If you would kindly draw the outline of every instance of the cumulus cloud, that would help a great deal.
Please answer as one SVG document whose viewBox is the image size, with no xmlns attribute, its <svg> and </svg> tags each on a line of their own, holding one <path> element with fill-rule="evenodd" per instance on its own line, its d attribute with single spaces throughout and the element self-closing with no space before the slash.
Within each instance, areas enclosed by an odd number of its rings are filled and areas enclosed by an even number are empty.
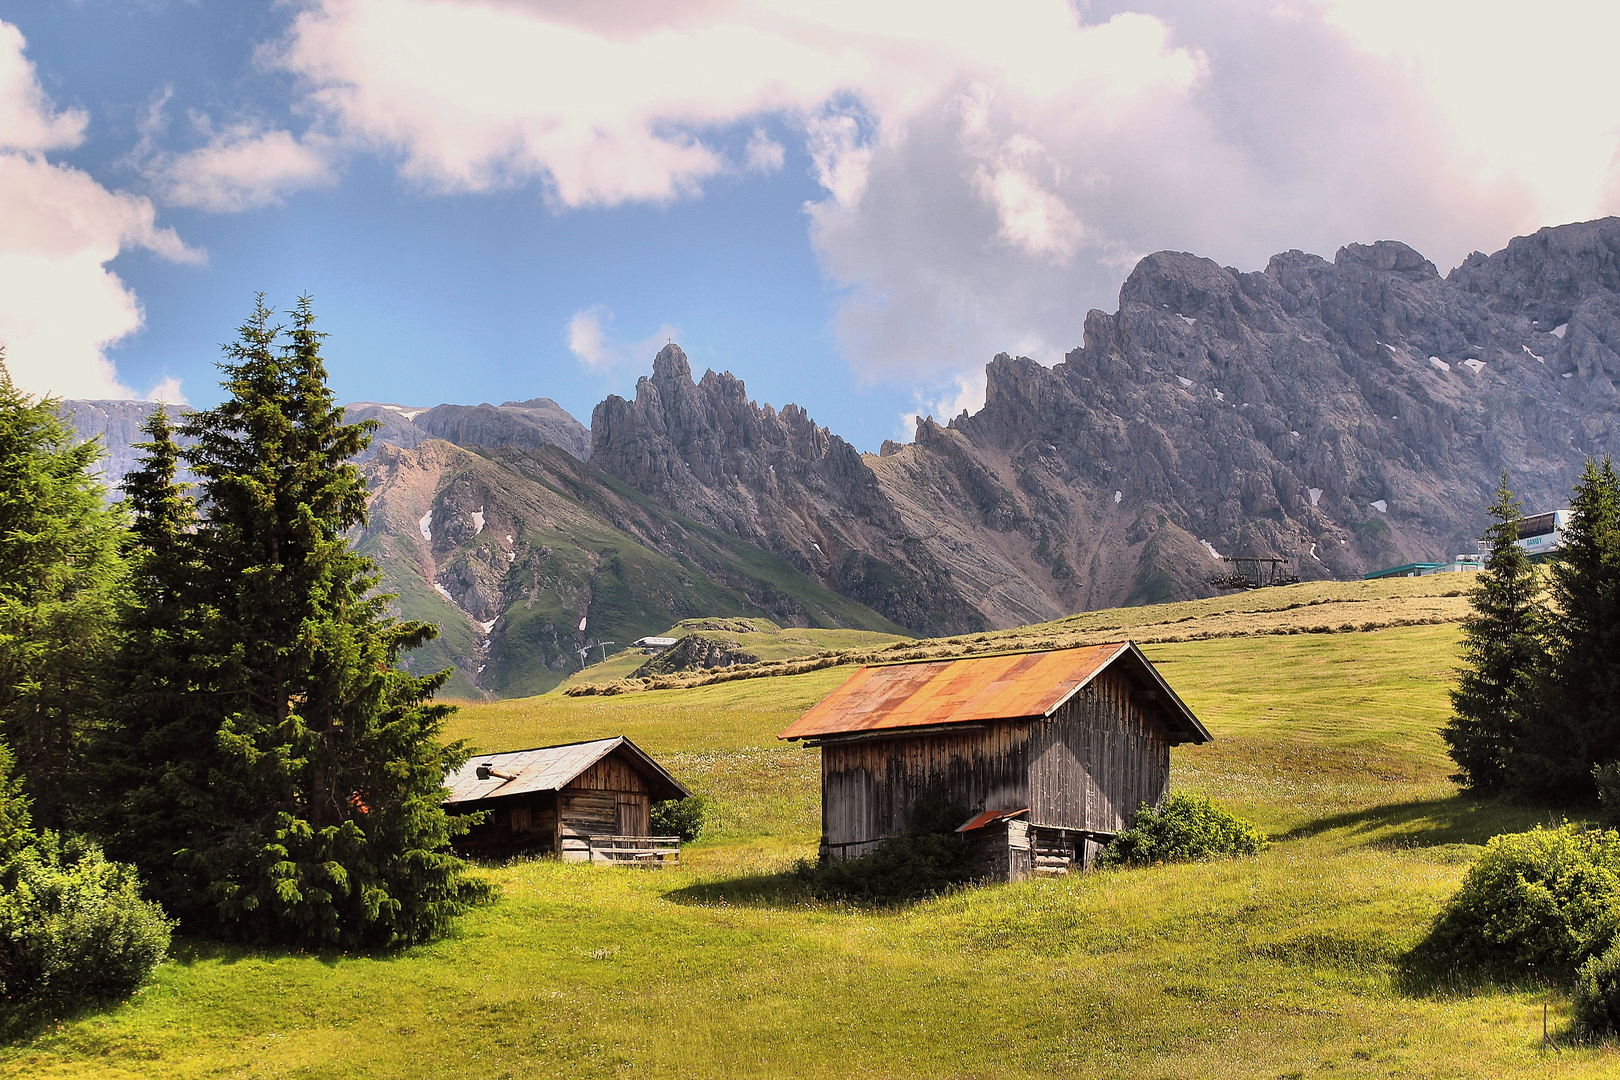
<svg viewBox="0 0 1620 1080">
<path fill-rule="evenodd" d="M 394 154 L 403 173 L 431 190 L 474 191 L 538 183 L 557 209 L 693 198 L 717 174 L 782 168 L 786 148 L 762 130 L 796 132 L 824 194 L 806 207 L 810 236 L 825 273 L 843 291 L 834 326 L 844 353 L 864 376 L 924 386 L 923 403 L 960 394 L 960 380 L 1004 348 L 1051 363 L 1078 342 L 1087 308 L 1113 306 L 1121 278 L 1142 254 L 1169 246 L 1254 270 L 1274 251 L 1300 246 L 1330 255 L 1342 242 L 1404 238 L 1444 265 L 1542 224 L 1591 216 L 1620 206 L 1615 154 L 1620 102 L 1604 82 L 1620 10 L 1440 0 L 1419 10 L 1395 0 L 1231 0 L 1199 5 L 1163 0 L 1118 4 L 1031 0 L 994 5 L 736 0 L 628 5 L 502 0 L 311 0 L 270 60 L 302 81 L 316 125 L 343 145 Z M 569 336 L 585 364 L 611 363 L 603 315 L 582 312 Z M 294 152 L 329 150 L 288 136 L 271 153 L 293 176 L 318 174 Z M 738 135 L 755 132 L 738 158 Z"/>
<path fill-rule="evenodd" d="M 604 304 L 576 311 L 567 324 L 566 337 L 569 349 L 581 363 L 592 369 L 603 369 L 628 363 L 643 364 L 677 334 L 679 330 L 668 324 L 662 325 L 655 334 L 639 342 L 627 343 L 610 339 L 606 324 L 612 321 L 613 313 Z"/>
<path fill-rule="evenodd" d="M 80 111 L 55 112 L 24 53 L 25 40 L 15 27 L 0 22 L 0 223 L 0 343 L 11 378 L 27 392 L 73 397 L 128 398 L 136 392 L 120 381 L 105 348 L 140 328 L 143 316 L 135 295 L 105 265 L 122 251 L 139 246 L 176 261 L 194 261 L 202 256 L 186 247 L 172 229 L 157 227 L 153 205 L 147 199 L 106 189 L 83 171 L 47 161 L 45 151 L 72 147 L 82 140 L 87 117 Z"/>
<path fill-rule="evenodd" d="M 208 136 L 207 144 L 189 152 L 157 154 L 142 163 L 142 170 L 153 182 L 155 192 L 164 203 L 221 212 L 235 212 L 281 202 L 288 193 L 308 187 L 328 185 L 336 181 L 331 140 L 313 132 L 300 138 L 285 130 L 264 128 L 252 123 L 235 124 L 215 131 L 204 117 L 197 121 Z"/>
</svg>

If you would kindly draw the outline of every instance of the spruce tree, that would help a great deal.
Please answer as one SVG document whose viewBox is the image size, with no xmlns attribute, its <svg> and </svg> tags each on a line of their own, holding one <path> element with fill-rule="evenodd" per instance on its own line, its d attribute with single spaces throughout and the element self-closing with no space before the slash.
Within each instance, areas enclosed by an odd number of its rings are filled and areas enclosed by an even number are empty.
<svg viewBox="0 0 1620 1080">
<path fill-rule="evenodd" d="M 124 546 L 129 578 L 120 611 L 121 642 L 113 670 L 113 711 L 117 721 L 106 726 L 91 753 L 97 763 L 95 786 L 96 828 L 112 857 L 133 862 L 145 869 L 151 890 L 171 904 L 183 904 L 194 883 L 177 874 L 172 856 L 198 828 L 205 828 L 219 816 L 211 787 L 217 726 L 207 693 L 210 675 L 199 659 L 212 635 L 212 609 L 194 602 L 197 559 L 195 542 L 196 510 L 188 485 L 178 482 L 180 452 L 168 412 L 160 406 L 141 426 L 148 439 L 133 446 L 143 452 L 138 467 L 123 477 L 124 505 L 134 518 Z"/>
<path fill-rule="evenodd" d="M 103 486 L 90 472 L 101 452 L 95 442 L 77 443 L 53 400 L 25 395 L 12 382 L 0 354 L 0 737 L 10 746 L 40 826 L 60 827 L 73 822 L 85 780 L 84 747 L 102 711 L 102 665 L 112 649 L 113 603 L 123 575 L 117 546 L 122 532 L 122 514 L 106 505 Z"/>
<path fill-rule="evenodd" d="M 1560 802 L 1577 802 L 1593 797 L 1592 767 L 1620 759 L 1620 480 L 1610 459 L 1600 464 L 1589 459 L 1571 497 L 1569 520 L 1551 567 L 1552 608 L 1547 621 L 1547 656 L 1539 686 L 1534 730 L 1527 736 L 1516 786 L 1526 793 Z"/>
<path fill-rule="evenodd" d="M 151 788 L 133 792 L 130 801 L 196 795 L 183 814 L 184 835 L 168 867 L 146 869 L 166 884 L 166 901 L 192 929 L 266 942 L 367 947 L 419 941 L 443 931 L 478 890 L 447 846 L 453 825 L 440 806 L 443 775 L 466 754 L 438 738 L 451 707 L 429 703 L 450 672 L 418 679 L 396 667 L 402 653 L 432 638 L 435 627 L 389 617 L 372 563 L 350 550 L 346 535 L 366 519 L 366 487 L 351 458 L 368 444 L 373 423 L 347 424 L 329 389 L 309 299 L 300 298 L 289 333 L 274 325 L 261 296 L 222 364 L 227 400 L 185 419 L 178 430 L 192 443 L 180 453 L 199 482 L 195 527 L 186 532 L 184 503 L 163 480 L 162 451 L 151 451 L 146 470 L 153 489 L 138 510 L 137 528 L 158 572 L 146 586 L 178 597 L 172 652 L 162 660 L 173 680 L 153 690 L 152 708 L 165 714 L 129 745 L 158 749 Z M 150 862 L 168 838 L 160 831 L 125 839 Z"/>
<path fill-rule="evenodd" d="M 1456 689 L 1451 692 L 1454 713 L 1441 733 L 1460 772 L 1452 778 L 1473 792 L 1496 792 L 1510 785 L 1514 756 L 1524 728 L 1522 713 L 1541 650 L 1540 586 L 1534 569 L 1517 541 L 1521 506 L 1512 494 L 1504 471 L 1495 500 L 1488 509 L 1492 521 L 1484 537 L 1489 554 L 1468 595 L 1472 611 L 1462 624 L 1461 652 L 1464 663 Z"/>
</svg>

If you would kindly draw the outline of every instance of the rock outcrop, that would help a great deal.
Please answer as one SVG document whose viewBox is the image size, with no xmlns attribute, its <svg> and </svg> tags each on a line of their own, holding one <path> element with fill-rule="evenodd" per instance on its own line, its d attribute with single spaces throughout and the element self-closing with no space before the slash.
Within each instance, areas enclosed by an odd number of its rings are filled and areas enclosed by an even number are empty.
<svg viewBox="0 0 1620 1080">
<path fill-rule="evenodd" d="M 592 416 L 592 464 L 680 513 L 780 555 L 803 574 L 901 624 L 925 632 L 946 633 L 984 628 L 985 617 L 951 580 L 950 572 L 905 523 L 858 451 L 791 404 L 780 411 L 750 402 L 740 379 L 710 371 L 694 384 L 688 359 L 678 346 L 668 345 L 654 359 L 652 377 L 639 379 L 634 402 L 612 395 L 597 406 Z"/>
<path fill-rule="evenodd" d="M 487 403 L 473 406 L 443 404 L 429 409 L 367 402 L 354 403 L 345 407 L 349 420 L 372 419 L 380 424 L 373 444 L 413 447 L 430 438 L 439 438 L 463 447 L 506 447 L 533 451 L 545 446 L 556 446 L 585 461 L 590 455 L 590 432 L 571 415 L 550 398 L 538 398 L 525 401 L 507 401 L 496 407 Z"/>
<path fill-rule="evenodd" d="M 692 633 L 681 638 L 677 643 L 643 664 L 632 673 L 631 678 L 641 678 L 692 670 L 704 670 L 759 662 L 759 656 L 741 649 L 737 641 L 712 637 L 702 633 Z"/>
</svg>

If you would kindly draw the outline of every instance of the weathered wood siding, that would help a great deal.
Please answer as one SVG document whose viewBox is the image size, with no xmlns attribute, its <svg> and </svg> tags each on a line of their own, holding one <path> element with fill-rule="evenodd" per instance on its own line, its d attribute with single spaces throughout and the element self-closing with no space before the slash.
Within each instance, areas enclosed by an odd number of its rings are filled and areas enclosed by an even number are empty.
<svg viewBox="0 0 1620 1080">
<path fill-rule="evenodd" d="M 1108 670 L 1072 698 L 1048 722 L 1036 725 L 1031 737 L 1029 783 L 1031 820 L 1034 825 L 1110 834 L 1128 828 L 1140 803 L 1156 803 L 1167 786 L 1169 766 L 1169 743 L 1164 727 L 1132 695 L 1130 682 L 1122 673 Z"/>
<path fill-rule="evenodd" d="M 585 861 L 590 856 L 586 839 L 593 835 L 645 836 L 650 834 L 650 804 L 647 781 L 640 773 L 615 756 L 609 756 L 593 765 L 559 793 L 558 832 L 558 850 L 565 861 Z"/>
<path fill-rule="evenodd" d="M 943 790 L 971 808 L 1015 809 L 1027 806 L 1029 723 L 997 723 L 982 729 L 909 738 L 830 743 L 822 747 L 823 793 L 823 840 L 831 857 L 853 857 L 866 853 L 882 839 L 904 832 L 910 810 L 920 797 L 933 790 Z"/>
</svg>

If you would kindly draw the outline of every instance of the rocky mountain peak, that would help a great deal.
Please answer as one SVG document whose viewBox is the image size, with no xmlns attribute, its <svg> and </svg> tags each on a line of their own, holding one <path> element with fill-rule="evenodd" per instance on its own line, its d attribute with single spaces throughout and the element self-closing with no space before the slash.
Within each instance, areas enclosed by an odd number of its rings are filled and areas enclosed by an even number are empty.
<svg viewBox="0 0 1620 1080">
<path fill-rule="evenodd" d="M 792 403 L 778 410 L 749 401 L 744 383 L 731 374 L 708 371 L 694 384 L 685 354 L 672 344 L 657 354 L 652 377 L 638 380 L 635 401 L 611 395 L 593 410 L 591 463 L 674 510 L 780 555 L 798 571 L 904 625 L 949 631 L 981 627 L 984 621 L 967 602 L 941 586 L 944 574 L 936 559 L 919 550 L 858 452 Z"/>
<path fill-rule="evenodd" d="M 1354 243 L 1341 247 L 1335 257 L 1334 265 L 1342 269 L 1354 266 L 1389 273 L 1411 274 L 1418 278 L 1436 278 L 1440 276 L 1434 264 L 1408 245 L 1397 241 L 1382 240 L 1369 245 Z"/>
<path fill-rule="evenodd" d="M 687 356 L 677 344 L 670 343 L 658 352 L 653 361 L 653 371 L 652 380 L 655 385 L 680 380 L 691 381 L 692 371 Z"/>
</svg>

